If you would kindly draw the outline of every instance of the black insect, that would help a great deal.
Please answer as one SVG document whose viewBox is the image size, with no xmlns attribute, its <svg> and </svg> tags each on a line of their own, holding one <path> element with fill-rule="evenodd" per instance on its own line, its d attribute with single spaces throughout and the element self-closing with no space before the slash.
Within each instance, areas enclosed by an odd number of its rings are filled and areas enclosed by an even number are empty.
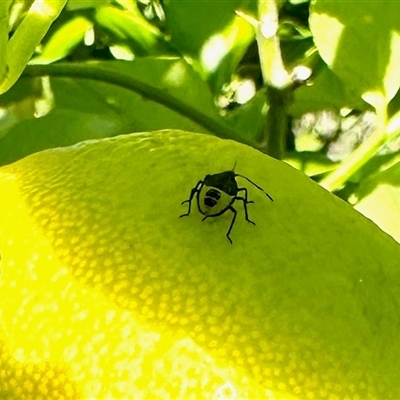
<svg viewBox="0 0 400 400">
<path fill-rule="evenodd" d="M 207 218 L 220 216 L 228 210 L 233 211 L 233 217 L 226 236 L 232 245 L 231 237 L 229 236 L 235 221 L 237 212 L 233 206 L 234 202 L 237 200 L 243 201 L 246 221 L 254 225 L 256 224 L 248 218 L 247 204 L 255 202 L 248 200 L 248 193 L 246 188 L 239 188 L 236 181 L 236 177 L 242 177 L 259 189 L 264 192 L 269 199 L 273 201 L 272 197 L 256 184 L 248 178 L 242 175 L 237 174 L 233 170 L 211 175 L 206 175 L 204 179 L 199 181 L 191 191 L 189 199 L 180 204 L 189 203 L 188 212 L 179 217 L 189 216 L 191 209 L 191 203 L 195 194 L 197 199 L 197 204 L 199 212 L 204 215 L 203 221 Z M 238 192 L 243 192 L 243 196 L 238 196 Z"/>
</svg>

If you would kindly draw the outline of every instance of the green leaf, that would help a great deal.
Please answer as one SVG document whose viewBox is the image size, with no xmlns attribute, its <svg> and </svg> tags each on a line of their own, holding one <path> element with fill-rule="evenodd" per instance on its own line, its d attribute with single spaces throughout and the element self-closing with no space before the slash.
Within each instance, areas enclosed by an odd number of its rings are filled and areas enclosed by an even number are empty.
<svg viewBox="0 0 400 400">
<path fill-rule="evenodd" d="M 289 112 L 292 116 L 297 117 L 309 112 L 314 112 L 324 110 L 329 110 L 340 111 L 343 107 L 354 108 L 364 110 L 369 106 L 365 103 L 328 68 L 324 65 L 316 77 L 310 81 L 310 85 L 303 85 L 294 91 L 294 98 L 289 108 Z"/>
<path fill-rule="evenodd" d="M 167 0 L 165 4 L 166 8 L 166 28 L 171 38 L 171 42 L 179 51 L 192 57 L 198 62 L 195 66 L 205 79 L 210 77 L 213 87 L 219 90 L 223 83 L 229 80 L 237 64 L 254 37 L 254 28 L 241 17 L 236 14 L 238 10 L 243 11 L 256 12 L 256 0 L 209 1 L 205 0 L 191 1 Z"/>
<path fill-rule="evenodd" d="M 237 132 L 237 139 L 241 138 L 245 140 L 246 143 L 255 143 L 259 138 L 265 123 L 267 116 L 268 106 L 266 103 L 266 99 L 265 90 L 259 90 L 249 101 L 241 105 L 236 109 L 228 112 L 225 117 L 225 121 L 229 123 L 230 126 L 235 127 L 235 132 Z"/>
<path fill-rule="evenodd" d="M 215 34 L 217 34 L 230 24 L 235 16 L 235 11 L 241 4 L 242 0 L 234 0 L 226 2 L 219 1 L 211 2 L 206 0 L 194 1 L 166 0 L 165 4 L 167 29 L 171 37 L 171 42 L 183 52 L 196 58 L 200 55 L 203 45 Z"/>
<path fill-rule="evenodd" d="M 56 31 L 52 35 L 44 47 L 40 55 L 32 60 L 31 59 L 30 64 L 47 64 L 61 59 L 69 55 L 74 48 L 83 41 L 86 33 L 93 25 L 89 20 L 81 16 L 77 16 L 67 21 Z"/>
<path fill-rule="evenodd" d="M 24 109 L 29 109 L 35 101 L 43 97 L 42 87 L 38 78 L 34 80 L 30 79 L 20 78 L 11 89 L 4 94 L 0 95 L 0 107 L 3 108 L 3 114 L 0 120 L 0 136 L 6 130 L 4 126 L 7 126 L 7 114 L 12 111 L 15 115 L 11 118 L 14 120 L 28 116 L 29 119 L 31 111 L 24 113 Z M 21 104 L 21 108 L 17 106 Z"/>
<path fill-rule="evenodd" d="M 33 99 L 28 113 L 22 113 L 20 118 L 16 117 L 14 112 L 7 112 L 2 121 L 5 138 L 0 139 L 0 164 L 9 163 L 34 152 L 48 148 L 73 144 L 86 139 L 98 138 L 132 132 L 172 127 L 200 132 L 209 132 L 191 120 L 189 114 L 185 117 L 159 103 L 151 102 L 134 92 L 107 83 L 84 79 L 51 78 L 47 98 Z M 95 64 L 109 73 L 133 76 L 139 81 L 149 85 L 163 93 L 171 95 L 183 102 L 211 120 L 223 122 L 218 113 L 207 85 L 182 59 L 140 58 L 132 62 L 117 61 L 113 62 L 99 62 Z M 13 90 L 13 96 L 20 101 L 13 106 L 15 110 L 26 107 L 26 101 L 23 96 L 26 83 Z M 40 108 L 45 102 L 48 111 L 41 112 Z"/>
<path fill-rule="evenodd" d="M 289 0 L 290 3 L 295 5 L 300 4 L 311 1 L 309 0 Z"/>
<path fill-rule="evenodd" d="M 373 221 L 384 231 L 389 234 L 400 243 L 400 156 L 397 156 L 397 160 L 392 160 L 390 168 L 377 173 L 369 179 L 363 181 L 356 192 L 354 194 L 354 198 L 360 199 L 354 208 Z"/>
<path fill-rule="evenodd" d="M 400 2 L 394 1 L 373 0 L 364 2 L 346 1 L 335 2 L 328 0 L 316 0 L 311 6 L 310 27 L 314 36 L 314 40 L 322 58 L 347 87 L 353 88 L 360 96 L 365 93 L 379 91 L 383 94 L 387 103 L 395 95 L 400 85 L 400 70 L 398 66 L 398 61 L 400 57 Z"/>
<path fill-rule="evenodd" d="M 165 41 L 160 31 L 149 23 L 135 7 L 135 12 L 127 10 L 122 10 L 112 6 L 104 6 L 96 9 L 94 16 L 97 23 L 114 37 L 117 42 L 127 43 L 133 50 L 136 55 L 143 56 L 154 54 L 170 54 L 171 50 Z"/>
<path fill-rule="evenodd" d="M 36 120 L 33 119 L 23 120 L 8 130 L 6 136 L 0 139 L 0 165 L 8 164 L 14 161 L 41 150 L 50 148 L 68 146 L 85 140 L 113 136 L 119 133 L 121 129 L 118 118 L 111 116 L 108 109 L 108 114 L 100 115 L 101 107 L 96 114 L 90 114 L 76 110 L 67 110 L 60 108 Z"/>
<path fill-rule="evenodd" d="M 202 68 L 203 76 L 208 77 L 208 80 L 213 89 L 213 93 L 218 93 L 224 84 L 231 81 L 233 74 L 248 48 L 253 41 L 255 36 L 254 28 L 246 21 L 241 17 L 236 14 L 232 21 L 222 30 L 210 37 L 206 42 L 201 50 L 200 61 Z"/>
<path fill-rule="evenodd" d="M 8 0 L 6 1 L 0 1 L 0 84 L 2 83 L 7 73 L 7 48 L 9 32 L 9 10 L 12 0 Z"/>
<path fill-rule="evenodd" d="M 285 157 L 284 161 L 295 168 L 301 171 L 308 176 L 312 177 L 313 176 L 324 174 L 335 169 L 337 164 L 329 159 L 324 155 L 320 153 L 314 152 L 296 152 L 290 153 Z"/>
<path fill-rule="evenodd" d="M 8 73 L 5 79 L 0 86 L 0 94 L 8 90 L 18 79 L 35 50 L 55 19 L 56 19 L 64 7 L 67 0 L 35 0 L 32 4 L 28 12 L 9 41 L 7 47 L 7 57 Z"/>
<path fill-rule="evenodd" d="M 368 160 L 356 173 L 352 175 L 349 181 L 358 186 L 363 185 L 365 181 L 369 181 L 371 179 L 376 175 L 386 170 L 396 163 L 398 156 L 396 153 L 389 153 L 385 154 L 376 155 Z"/>
<path fill-rule="evenodd" d="M 111 0 L 68 0 L 68 2 L 66 8 L 71 11 L 101 7 L 107 5 L 108 5 L 113 1 Z"/>
<path fill-rule="evenodd" d="M 12 32 L 16 30 L 18 26 L 22 21 L 28 12 L 34 0 L 13 0 L 10 5 L 8 10 L 9 14 L 9 19 L 7 24 L 9 28 L 9 32 Z"/>
<path fill-rule="evenodd" d="M 390 117 L 397 113 L 400 109 L 400 91 L 398 91 L 394 97 L 393 97 L 388 106 L 388 114 Z"/>
</svg>

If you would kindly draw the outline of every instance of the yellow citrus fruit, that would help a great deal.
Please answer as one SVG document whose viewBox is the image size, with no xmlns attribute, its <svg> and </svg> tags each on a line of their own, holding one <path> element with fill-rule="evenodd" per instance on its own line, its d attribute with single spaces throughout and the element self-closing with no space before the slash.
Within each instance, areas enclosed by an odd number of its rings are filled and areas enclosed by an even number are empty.
<svg viewBox="0 0 400 400">
<path fill-rule="evenodd" d="M 399 288 L 400 246 L 371 222 L 289 166 L 241 144 L 204 135 L 175 131 L 161 131 L 86 142 L 72 147 L 41 152 L 0 169 L 0 251 L 1 255 L 0 300 L 0 399 L 263 399 L 400 399 Z M 235 172 L 246 176 L 270 194 L 274 201 L 241 177 L 236 178 L 240 187 L 248 188 L 248 213 L 255 226 L 245 220 L 242 200 L 233 204 L 238 214 L 231 233 L 232 245 L 225 236 L 233 215 L 231 211 L 203 222 L 194 200 L 191 214 L 182 219 L 191 189 L 208 174 L 231 170 L 236 162 Z"/>
</svg>

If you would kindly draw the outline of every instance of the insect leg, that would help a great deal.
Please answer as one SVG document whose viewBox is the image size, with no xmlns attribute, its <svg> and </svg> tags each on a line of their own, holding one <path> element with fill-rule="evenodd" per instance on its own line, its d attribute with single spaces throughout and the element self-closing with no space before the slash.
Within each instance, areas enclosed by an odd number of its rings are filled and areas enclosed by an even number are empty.
<svg viewBox="0 0 400 400">
<path fill-rule="evenodd" d="M 228 230 L 226 234 L 226 236 L 230 243 L 233 244 L 233 243 L 229 235 L 232 229 L 236 218 L 237 212 L 232 206 L 229 206 L 229 208 L 233 213 L 234 214 L 230 225 Z"/>
<path fill-rule="evenodd" d="M 238 192 L 240 191 L 244 191 L 245 195 L 244 196 L 245 203 L 249 204 L 250 203 L 254 203 L 254 201 L 249 201 L 248 198 L 248 192 L 246 188 L 238 188 Z"/>
<path fill-rule="evenodd" d="M 191 204 L 192 200 L 196 193 L 198 193 L 200 189 L 203 184 L 203 181 L 199 181 L 196 185 L 191 191 L 189 199 L 186 200 L 181 203 L 182 206 L 185 203 L 189 203 L 188 210 L 189 211 L 185 214 L 180 215 L 179 219 L 180 218 L 189 215 L 191 211 Z"/>
<path fill-rule="evenodd" d="M 253 201 L 248 201 L 247 198 L 247 190 L 246 192 L 246 197 L 235 197 L 235 200 L 239 200 L 243 201 L 243 204 L 245 213 L 245 217 L 246 221 L 254 225 L 257 225 L 254 222 L 249 219 L 248 215 L 247 204 L 249 203 L 253 203 Z M 242 190 L 244 189 L 239 189 Z"/>
</svg>

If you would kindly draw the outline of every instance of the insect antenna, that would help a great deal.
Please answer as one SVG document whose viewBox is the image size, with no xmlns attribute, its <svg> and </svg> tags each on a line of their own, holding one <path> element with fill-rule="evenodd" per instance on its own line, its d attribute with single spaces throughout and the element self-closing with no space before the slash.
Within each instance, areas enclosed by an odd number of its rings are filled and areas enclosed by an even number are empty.
<svg viewBox="0 0 400 400">
<path fill-rule="evenodd" d="M 235 169 L 235 168 L 237 164 L 237 160 L 236 159 L 233 167 L 232 170 L 234 173 Z"/>
<path fill-rule="evenodd" d="M 237 176 L 241 177 L 245 179 L 260 190 L 260 191 L 264 192 L 271 201 L 273 201 L 273 198 L 259 186 L 255 183 L 245 176 L 239 174 L 235 174 L 235 176 Z"/>
</svg>

